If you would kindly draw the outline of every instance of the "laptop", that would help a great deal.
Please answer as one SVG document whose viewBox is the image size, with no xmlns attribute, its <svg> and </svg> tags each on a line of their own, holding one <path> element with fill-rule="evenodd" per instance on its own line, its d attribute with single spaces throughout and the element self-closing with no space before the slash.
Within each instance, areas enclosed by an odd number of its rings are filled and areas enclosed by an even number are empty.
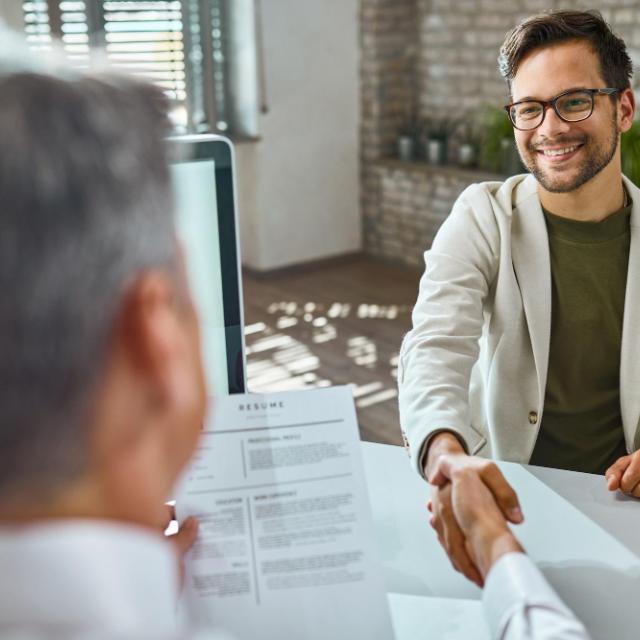
<svg viewBox="0 0 640 640">
<path fill-rule="evenodd" d="M 229 139 L 215 135 L 193 135 L 170 138 L 171 175 L 175 197 L 175 217 L 177 231 L 185 251 L 188 279 L 200 319 L 203 357 L 207 381 L 207 392 L 211 396 L 246 392 L 246 374 L 240 258 L 235 187 L 233 147 Z"/>
</svg>

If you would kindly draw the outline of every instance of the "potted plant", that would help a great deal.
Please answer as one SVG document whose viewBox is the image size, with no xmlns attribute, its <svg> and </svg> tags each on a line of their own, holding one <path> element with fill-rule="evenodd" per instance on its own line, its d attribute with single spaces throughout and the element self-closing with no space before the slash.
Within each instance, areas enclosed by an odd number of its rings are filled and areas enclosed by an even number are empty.
<svg viewBox="0 0 640 640">
<path fill-rule="evenodd" d="M 494 107 L 486 107 L 480 112 L 479 121 L 481 125 L 481 142 L 479 158 L 479 166 L 488 171 L 510 175 L 520 172 L 523 168 L 518 155 L 514 140 L 512 124 L 504 110 Z"/>
<path fill-rule="evenodd" d="M 620 143 L 621 149 L 622 169 L 624 174 L 636 185 L 640 187 L 640 122 L 636 121 L 632 125 L 629 131 L 622 134 Z"/>
</svg>

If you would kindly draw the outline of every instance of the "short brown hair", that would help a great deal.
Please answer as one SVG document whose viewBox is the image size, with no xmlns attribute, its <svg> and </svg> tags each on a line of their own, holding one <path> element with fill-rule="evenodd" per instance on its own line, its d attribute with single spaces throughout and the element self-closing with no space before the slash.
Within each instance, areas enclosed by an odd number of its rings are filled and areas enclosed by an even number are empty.
<svg viewBox="0 0 640 640">
<path fill-rule="evenodd" d="M 598 11 L 554 11 L 529 17 L 513 29 L 507 36 L 500 50 L 498 61 L 499 71 L 510 85 L 524 57 L 534 50 L 573 40 L 581 40 L 589 43 L 599 59 L 601 74 L 607 86 L 612 88 L 625 89 L 630 87 L 630 79 L 633 73 L 633 66 L 624 41 L 613 33 L 610 26 Z"/>
</svg>

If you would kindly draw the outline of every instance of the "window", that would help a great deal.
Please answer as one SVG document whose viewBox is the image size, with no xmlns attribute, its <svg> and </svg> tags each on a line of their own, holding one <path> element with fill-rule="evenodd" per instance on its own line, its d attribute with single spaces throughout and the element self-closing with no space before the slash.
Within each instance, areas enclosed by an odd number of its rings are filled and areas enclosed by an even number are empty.
<svg viewBox="0 0 640 640">
<path fill-rule="evenodd" d="M 39 2 L 23 2 L 23 8 L 25 27 L 25 31 L 28 41 L 33 49 L 43 50 L 47 50 L 51 41 L 49 17 L 47 4 L 44 0 Z"/>
<path fill-rule="evenodd" d="M 255 13 L 253 0 L 33 0 L 23 2 L 26 35 L 33 48 L 45 52 L 50 48 L 53 37 L 61 40 L 70 63 L 79 67 L 87 67 L 93 51 L 104 52 L 110 64 L 123 71 L 146 77 L 162 87 L 173 103 L 173 117 L 180 129 L 192 131 L 219 131 L 234 135 L 257 136 L 257 98 L 255 64 Z"/>
</svg>

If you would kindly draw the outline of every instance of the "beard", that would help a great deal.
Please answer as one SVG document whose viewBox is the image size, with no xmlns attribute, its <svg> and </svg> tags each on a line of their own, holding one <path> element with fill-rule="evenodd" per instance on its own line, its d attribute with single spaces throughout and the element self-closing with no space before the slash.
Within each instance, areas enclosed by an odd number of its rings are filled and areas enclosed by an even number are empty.
<svg viewBox="0 0 640 640">
<path fill-rule="evenodd" d="M 532 173 L 540 185 L 547 191 L 553 193 L 564 193 L 575 191 L 595 176 L 609 164 L 614 156 L 618 147 L 620 131 L 614 114 L 609 135 L 605 141 L 601 143 L 594 142 L 592 137 L 588 135 L 559 137 L 551 142 L 555 145 L 572 146 L 576 144 L 583 144 L 582 150 L 585 159 L 576 173 L 570 176 L 563 176 L 561 171 L 557 172 L 541 167 L 538 162 L 538 149 L 549 143 L 548 139 L 544 143 L 528 144 L 525 151 L 517 147 L 521 159 L 526 168 Z"/>
</svg>

